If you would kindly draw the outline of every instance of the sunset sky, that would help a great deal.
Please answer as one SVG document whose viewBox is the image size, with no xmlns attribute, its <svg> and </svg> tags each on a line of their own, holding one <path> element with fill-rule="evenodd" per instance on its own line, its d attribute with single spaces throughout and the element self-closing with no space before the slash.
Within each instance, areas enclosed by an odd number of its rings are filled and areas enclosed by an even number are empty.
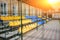
<svg viewBox="0 0 60 40">
<path fill-rule="evenodd" d="M 47 10 L 52 8 L 55 9 L 59 9 L 60 7 L 60 0 L 26 0 L 28 1 L 24 1 L 24 2 L 36 7 L 37 7 L 43 10 Z M 49 1 L 50 1 L 50 2 L 49 3 Z"/>
</svg>

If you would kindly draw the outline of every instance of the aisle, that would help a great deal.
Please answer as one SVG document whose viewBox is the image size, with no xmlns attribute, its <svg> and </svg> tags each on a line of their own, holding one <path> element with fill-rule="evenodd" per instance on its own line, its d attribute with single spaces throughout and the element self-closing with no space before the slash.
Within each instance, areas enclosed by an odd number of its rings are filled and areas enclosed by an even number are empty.
<svg viewBox="0 0 60 40">
<path fill-rule="evenodd" d="M 53 20 L 51 21 L 46 24 L 44 24 L 44 29 L 44 30 L 41 29 L 43 26 L 41 26 L 37 29 L 39 30 L 35 29 L 25 34 L 23 39 L 26 40 L 60 40 L 60 25 L 58 20 Z M 43 32 L 42 33 L 42 31 L 43 31 Z"/>
</svg>

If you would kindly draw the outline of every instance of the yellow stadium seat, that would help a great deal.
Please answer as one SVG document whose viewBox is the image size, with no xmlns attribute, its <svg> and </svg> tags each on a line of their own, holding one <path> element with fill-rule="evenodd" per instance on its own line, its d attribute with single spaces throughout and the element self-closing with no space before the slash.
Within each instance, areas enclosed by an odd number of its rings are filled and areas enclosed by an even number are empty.
<svg viewBox="0 0 60 40">
<path fill-rule="evenodd" d="M 37 16 L 40 18 L 42 18 L 42 16 Z"/>
<path fill-rule="evenodd" d="M 37 24 L 35 22 L 34 24 L 23 26 L 22 32 L 25 33 L 31 30 L 37 26 Z M 18 30 L 21 34 L 21 26 Z M 33 26 L 32 27 L 32 25 L 33 25 Z"/>
<path fill-rule="evenodd" d="M 22 20 L 22 24 L 26 24 L 27 23 L 32 22 L 30 19 L 28 20 Z"/>
<path fill-rule="evenodd" d="M 13 22 L 9 22 L 9 26 L 13 26 L 15 24 Z"/>
<path fill-rule="evenodd" d="M 43 18 L 41 19 L 45 19 L 47 18 Z"/>
<path fill-rule="evenodd" d="M 1 16 L 1 20 L 17 20 L 21 19 L 21 16 Z M 22 19 L 25 19 L 25 16 L 22 16 Z"/>
<path fill-rule="evenodd" d="M 22 19 L 26 19 L 25 16 L 22 16 Z M 21 16 L 20 17 L 21 19 Z"/>
<path fill-rule="evenodd" d="M 21 28 L 22 27 L 18 28 L 18 32 L 21 33 Z"/>
<path fill-rule="evenodd" d="M 47 22 L 50 20 L 46 19 Z"/>
<path fill-rule="evenodd" d="M 20 25 L 20 21 L 10 21 L 9 24 L 9 26 L 16 26 Z"/>
<path fill-rule="evenodd" d="M 29 30 L 25 29 L 28 27 L 23 26 L 22 33 L 25 33 Z M 19 33 L 21 33 L 21 27 L 18 29 Z"/>
<path fill-rule="evenodd" d="M 5 16 L 1 16 L 1 20 L 7 20 L 9 18 Z"/>
<path fill-rule="evenodd" d="M 16 26 L 21 25 L 21 21 L 17 21 L 19 20 L 15 21 L 9 21 L 9 25 L 12 26 Z M 33 21 L 30 20 L 22 20 L 22 24 L 25 24 Z"/>
</svg>

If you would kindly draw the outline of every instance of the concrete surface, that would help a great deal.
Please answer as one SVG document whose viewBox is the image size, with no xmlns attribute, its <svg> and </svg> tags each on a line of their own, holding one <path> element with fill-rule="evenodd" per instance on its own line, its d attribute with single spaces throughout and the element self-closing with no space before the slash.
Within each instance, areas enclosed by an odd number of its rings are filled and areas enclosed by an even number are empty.
<svg viewBox="0 0 60 40">
<path fill-rule="evenodd" d="M 51 21 L 46 24 L 45 23 L 43 27 L 43 25 L 39 27 L 38 26 L 38 30 L 36 29 L 33 30 L 29 32 L 24 35 L 23 40 L 60 40 L 60 25 L 59 20 L 53 20 Z"/>
</svg>

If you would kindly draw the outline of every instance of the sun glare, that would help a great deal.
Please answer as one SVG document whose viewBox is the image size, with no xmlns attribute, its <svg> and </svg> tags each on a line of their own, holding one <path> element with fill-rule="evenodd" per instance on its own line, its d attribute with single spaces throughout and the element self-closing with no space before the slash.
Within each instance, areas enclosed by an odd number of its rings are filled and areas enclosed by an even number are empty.
<svg viewBox="0 0 60 40">
<path fill-rule="evenodd" d="M 50 4 L 54 4 L 57 3 L 57 0 L 48 0 L 49 5 Z"/>
</svg>

